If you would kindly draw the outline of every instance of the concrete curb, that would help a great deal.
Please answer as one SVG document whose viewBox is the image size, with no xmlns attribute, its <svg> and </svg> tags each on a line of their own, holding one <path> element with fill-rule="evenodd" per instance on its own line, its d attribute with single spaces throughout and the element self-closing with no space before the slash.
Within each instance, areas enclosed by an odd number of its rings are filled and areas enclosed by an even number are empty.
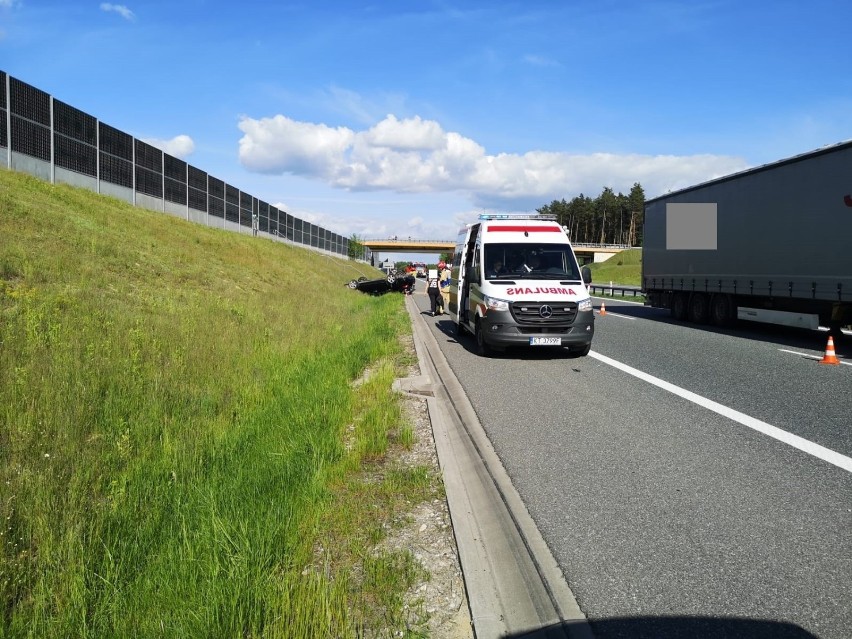
<svg viewBox="0 0 852 639">
<path fill-rule="evenodd" d="M 426 398 L 471 612 L 475 635 L 480 639 L 496 637 L 570 637 L 574 639 L 591 639 L 593 633 L 555 560 L 497 456 L 460 384 L 439 347 L 416 302 L 408 296 L 405 303 L 412 318 L 414 341 L 421 372 L 421 377 L 398 380 L 397 389 Z"/>
</svg>

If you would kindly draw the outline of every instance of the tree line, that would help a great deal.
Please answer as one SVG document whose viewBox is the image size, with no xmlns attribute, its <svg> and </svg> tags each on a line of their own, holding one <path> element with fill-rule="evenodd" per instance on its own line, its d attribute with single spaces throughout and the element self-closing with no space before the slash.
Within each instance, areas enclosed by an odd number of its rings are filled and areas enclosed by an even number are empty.
<svg viewBox="0 0 852 639">
<path fill-rule="evenodd" d="M 616 244 L 632 246 L 642 246 L 645 194 L 641 185 L 637 181 L 628 194 L 616 193 L 609 187 L 604 187 L 600 195 L 593 199 L 581 193 L 569 201 L 556 200 L 537 209 L 537 213 L 554 215 L 561 225 L 567 227 L 572 243 Z"/>
</svg>

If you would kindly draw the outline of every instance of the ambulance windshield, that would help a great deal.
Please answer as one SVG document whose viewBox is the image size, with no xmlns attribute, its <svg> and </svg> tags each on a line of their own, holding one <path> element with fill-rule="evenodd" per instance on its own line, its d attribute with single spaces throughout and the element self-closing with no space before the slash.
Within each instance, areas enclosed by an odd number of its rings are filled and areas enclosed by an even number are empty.
<svg viewBox="0 0 852 639">
<path fill-rule="evenodd" d="M 531 243 L 509 244 L 489 244 L 485 245 L 485 279 L 565 279 L 581 281 L 578 265 L 569 244 L 537 244 Z"/>
</svg>

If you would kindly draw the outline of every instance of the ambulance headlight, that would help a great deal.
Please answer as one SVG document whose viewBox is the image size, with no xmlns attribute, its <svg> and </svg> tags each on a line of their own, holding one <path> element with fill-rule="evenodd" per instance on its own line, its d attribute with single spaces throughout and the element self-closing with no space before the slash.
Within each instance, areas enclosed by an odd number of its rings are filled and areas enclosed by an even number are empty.
<svg viewBox="0 0 852 639">
<path fill-rule="evenodd" d="M 592 311 L 592 302 L 591 297 L 581 300 L 578 304 L 578 311 L 582 312 L 583 311 Z"/>
<path fill-rule="evenodd" d="M 484 298 L 484 302 L 486 306 L 489 311 L 509 311 L 509 302 L 507 301 L 485 295 Z"/>
</svg>

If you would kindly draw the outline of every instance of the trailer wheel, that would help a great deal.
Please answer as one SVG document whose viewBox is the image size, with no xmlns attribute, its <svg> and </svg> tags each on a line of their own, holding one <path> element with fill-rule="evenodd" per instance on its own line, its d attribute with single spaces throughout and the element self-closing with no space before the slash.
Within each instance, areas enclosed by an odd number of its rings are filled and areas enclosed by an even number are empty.
<svg viewBox="0 0 852 639">
<path fill-rule="evenodd" d="M 475 337 L 477 345 L 478 354 L 485 357 L 489 357 L 492 352 L 491 346 L 486 343 L 481 326 L 481 321 L 477 318 L 475 325 Z"/>
<path fill-rule="evenodd" d="M 689 300 L 688 311 L 688 319 L 693 322 L 701 324 L 709 322 L 709 306 L 707 298 L 704 294 L 698 293 L 694 293 Z"/>
<path fill-rule="evenodd" d="M 725 294 L 718 294 L 713 296 L 710 309 L 710 313 L 712 324 L 721 327 L 729 326 L 733 322 L 734 316 L 734 306 L 729 295 Z"/>
<path fill-rule="evenodd" d="M 686 320 L 687 316 L 687 298 L 685 294 L 679 293 L 674 293 L 671 305 L 671 315 L 675 320 L 682 321 Z"/>
</svg>

